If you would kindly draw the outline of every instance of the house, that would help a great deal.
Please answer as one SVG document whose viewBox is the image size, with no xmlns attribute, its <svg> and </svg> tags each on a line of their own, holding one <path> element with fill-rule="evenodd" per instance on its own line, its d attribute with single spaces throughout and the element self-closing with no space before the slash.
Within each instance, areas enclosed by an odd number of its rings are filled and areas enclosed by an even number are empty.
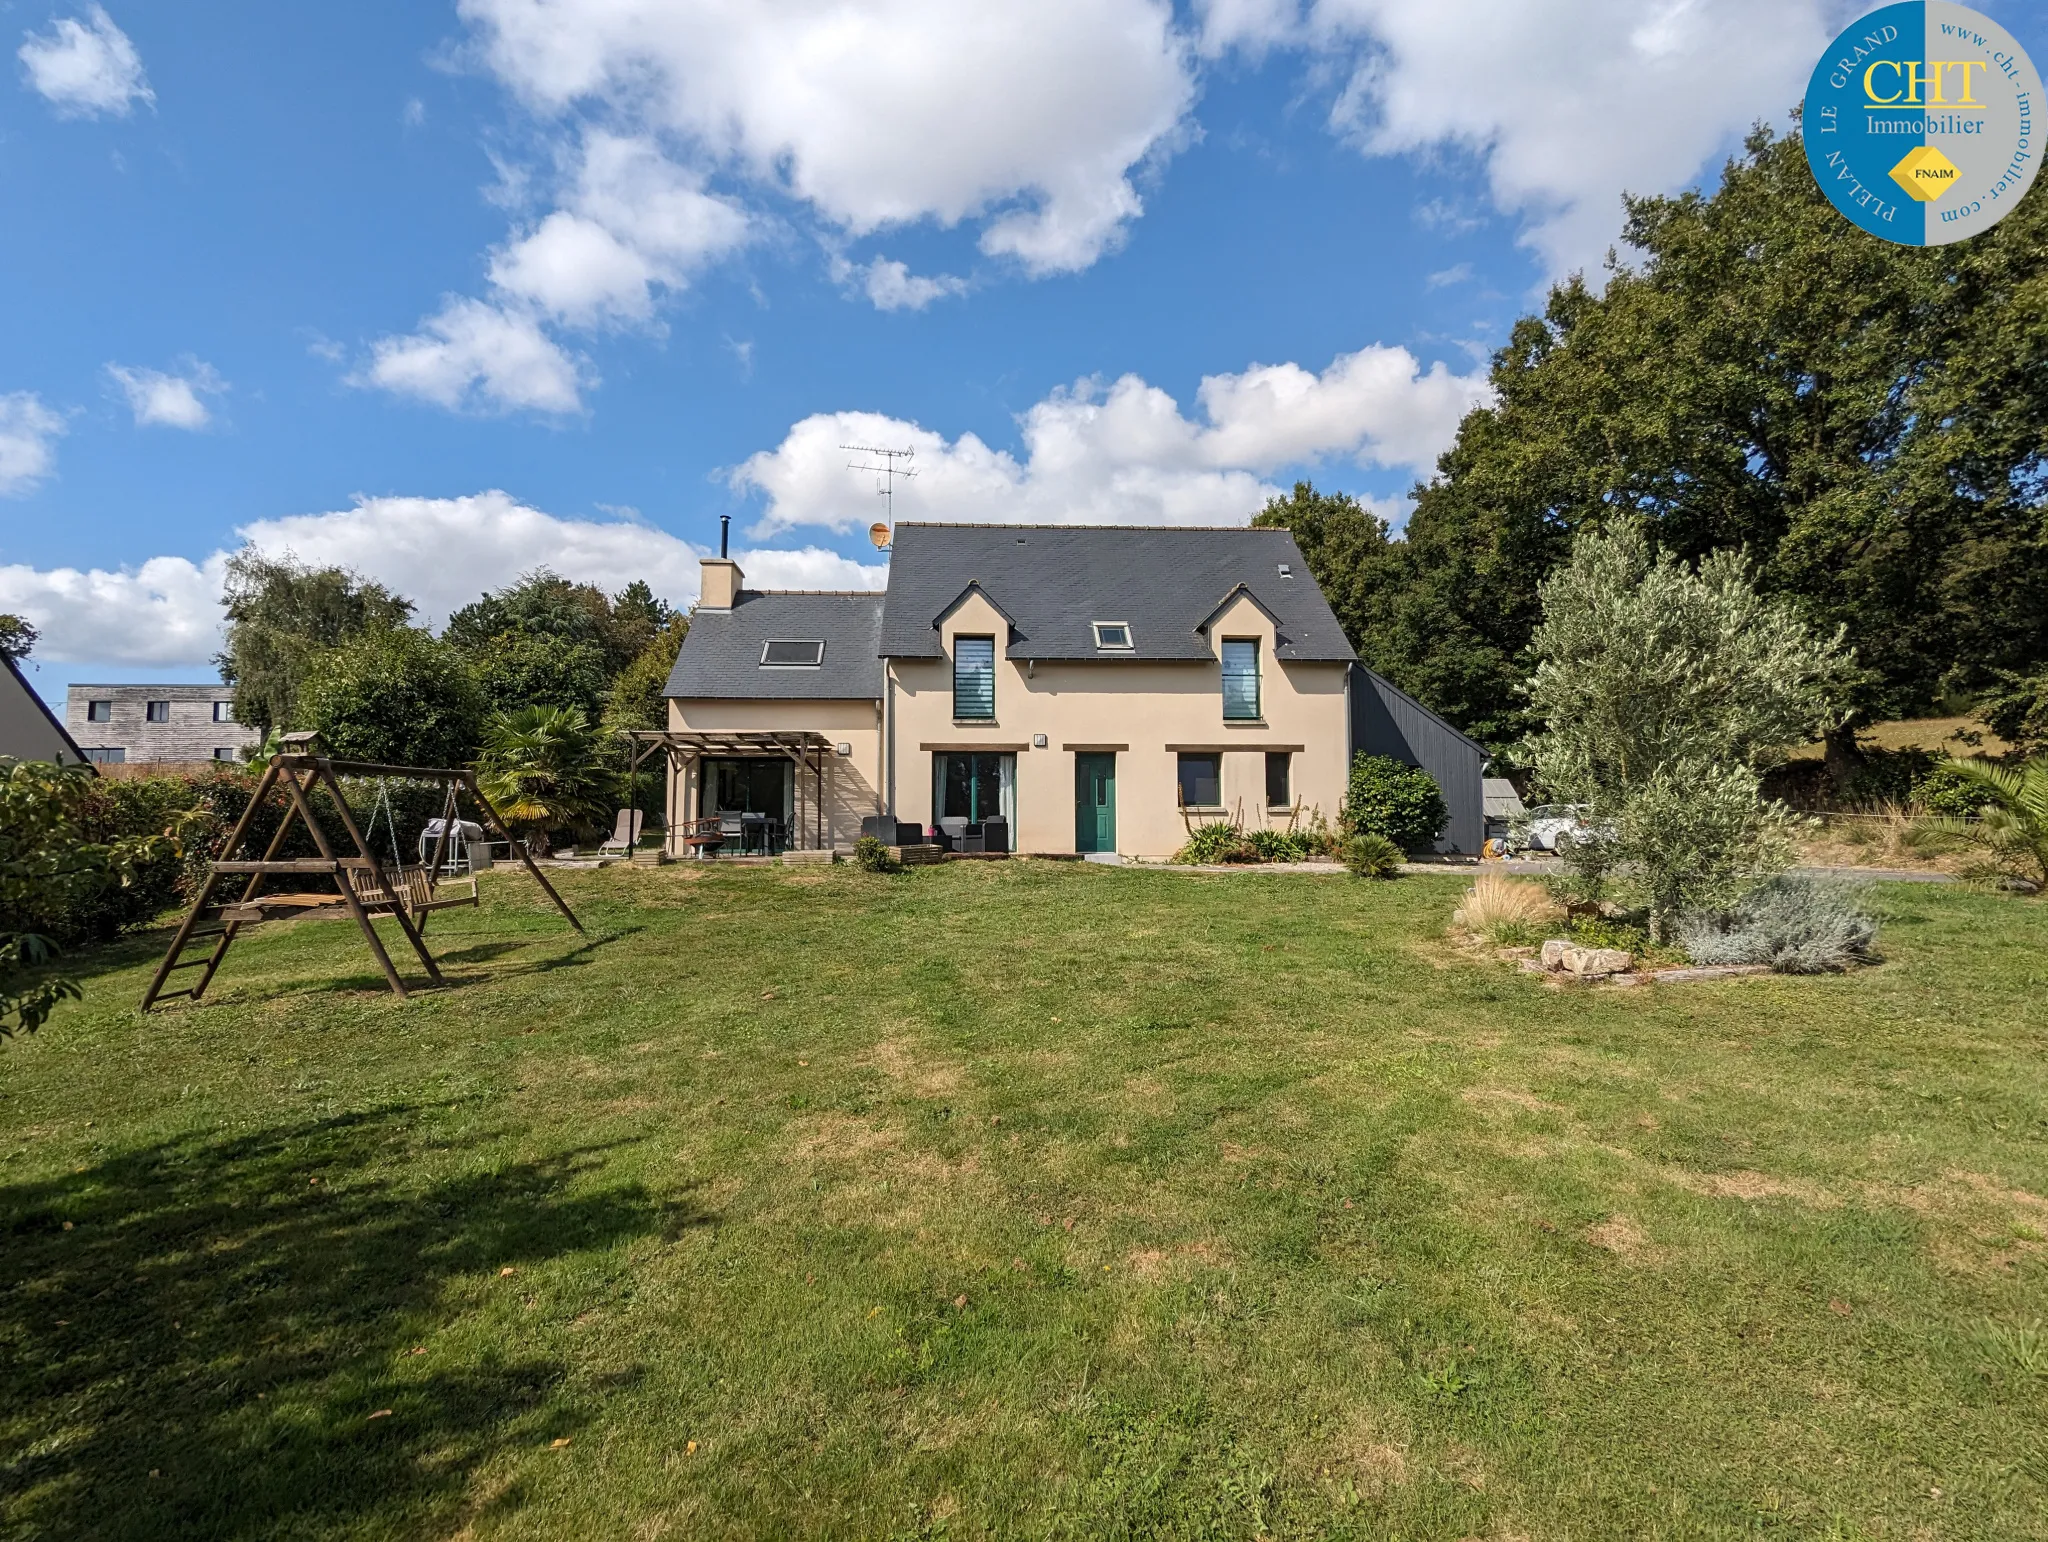
<svg viewBox="0 0 2048 1542">
<path fill-rule="evenodd" d="M 674 855 L 691 820 L 722 818 L 749 844 L 845 848 L 876 815 L 999 850 L 1165 857 L 1185 843 L 1190 825 L 1221 819 L 1282 829 L 1315 813 L 1336 821 L 1356 731 L 1355 691 L 1387 692 L 1433 724 L 1441 721 L 1362 668 L 1289 533 L 1278 529 L 900 524 L 895 531 L 887 589 L 877 594 L 748 590 L 739 566 L 723 556 L 704 560 L 702 595 L 668 685 L 668 814 Z M 1402 754 L 1432 770 L 1445 745 L 1418 728 Z M 1479 828 L 1477 761 L 1472 764 L 1470 824 Z"/>
<path fill-rule="evenodd" d="M 0 654 L 0 663 L 6 666 L 0 677 L 0 756 L 20 760 L 44 760 L 76 765 L 89 759 L 29 684 L 12 658 Z"/>
<path fill-rule="evenodd" d="M 67 692 L 66 725 L 89 759 L 102 763 L 234 761 L 258 743 L 257 731 L 235 721 L 232 688 L 219 682 L 200 684 L 73 684 Z"/>
</svg>

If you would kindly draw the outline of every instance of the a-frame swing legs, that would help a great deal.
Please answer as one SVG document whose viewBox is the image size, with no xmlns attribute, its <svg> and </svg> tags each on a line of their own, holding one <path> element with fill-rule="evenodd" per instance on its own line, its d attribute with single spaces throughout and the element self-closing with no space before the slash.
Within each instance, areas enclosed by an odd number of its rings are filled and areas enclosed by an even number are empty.
<svg viewBox="0 0 2048 1542">
<path fill-rule="evenodd" d="M 198 930 L 198 924 L 213 897 L 223 875 L 209 867 L 208 874 L 181 924 L 172 944 L 145 993 L 140 1009 L 147 1012 L 158 1000 L 183 995 L 197 1001 L 217 971 L 239 929 L 239 922 L 223 922 L 214 951 L 206 960 L 180 961 L 184 948 L 194 936 L 215 935 Z M 238 849 L 259 808 L 280 777 L 280 768 L 274 761 L 265 771 L 222 849 L 228 858 Z M 173 972 L 201 964 L 205 967 L 198 981 L 186 991 L 165 993 L 163 988 Z M 289 814 L 280 824 L 264 854 L 264 861 L 272 860 L 281 848 L 292 820 Z M 252 874 L 241 898 L 245 902 L 257 894 L 265 874 Z"/>
<path fill-rule="evenodd" d="M 267 767 L 242 815 L 222 848 L 225 862 L 239 849 L 258 808 L 281 780 L 292 804 L 259 861 L 266 865 L 276 861 L 295 819 L 303 821 L 318 852 L 330 863 L 339 898 L 359 927 L 391 991 L 403 1000 L 408 994 L 363 902 L 349 878 L 349 867 L 367 869 L 375 890 L 393 897 L 392 915 L 434 983 L 445 982 L 405 909 L 397 888 L 368 847 L 329 769 L 322 761 L 279 756 Z M 186 995 L 196 1002 L 209 984 L 245 921 L 224 919 L 217 932 L 199 928 L 207 909 L 214 905 L 223 874 L 212 866 L 144 995 L 141 1009 L 147 1011 L 160 1000 Z M 337 859 L 310 806 L 307 793 L 317 780 L 326 788 L 360 857 L 352 863 Z M 185 968 L 201 968 L 200 980 L 187 991 L 165 992 L 164 987 L 171 974 Z M 219 939 L 208 958 L 183 961 L 180 955 L 194 938 L 211 936 Z M 237 905 L 246 905 L 257 898 L 270 874 L 260 864 L 250 876 Z"/>
</svg>

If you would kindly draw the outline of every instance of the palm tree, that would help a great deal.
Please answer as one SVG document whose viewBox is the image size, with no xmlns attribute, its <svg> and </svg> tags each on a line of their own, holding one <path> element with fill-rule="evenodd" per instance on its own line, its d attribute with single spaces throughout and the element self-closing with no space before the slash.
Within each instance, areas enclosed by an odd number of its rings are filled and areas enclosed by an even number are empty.
<svg viewBox="0 0 2048 1542">
<path fill-rule="evenodd" d="M 556 833 L 579 837 L 602 831 L 615 792 L 616 773 L 603 763 L 598 733 L 579 709 L 531 705 L 510 713 L 499 713 L 488 726 L 478 766 L 480 788 L 534 854 L 546 856 Z"/>
<path fill-rule="evenodd" d="M 1988 849 L 2003 865 L 2019 869 L 2035 886 L 2036 894 L 2048 894 L 2048 756 L 2037 756 L 2017 766 L 2004 766 L 1981 760 L 1952 761 L 1961 776 L 1976 784 L 1988 797 L 1981 818 L 1972 825 L 1959 827 L 1969 840 Z"/>
</svg>

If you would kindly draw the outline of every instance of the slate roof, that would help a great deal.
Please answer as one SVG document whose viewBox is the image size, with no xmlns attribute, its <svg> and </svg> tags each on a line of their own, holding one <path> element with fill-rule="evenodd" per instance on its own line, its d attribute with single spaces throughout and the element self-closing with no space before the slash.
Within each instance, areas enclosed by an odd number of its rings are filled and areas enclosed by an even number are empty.
<svg viewBox="0 0 2048 1542">
<path fill-rule="evenodd" d="M 1009 658 L 1207 660 L 1215 655 L 1199 629 L 1240 586 L 1276 619 L 1277 657 L 1288 661 L 1353 661 L 1355 653 L 1286 530 L 1236 528 L 957 525 L 902 522 L 895 527 L 888 588 L 880 625 L 880 651 L 893 657 L 941 657 L 937 620 L 974 584 L 1012 621 Z M 1095 646 L 1091 622 L 1126 622 L 1132 628 L 1133 649 L 1106 654 Z"/>
<path fill-rule="evenodd" d="M 770 592 L 741 590 L 731 611 L 696 610 L 664 693 L 667 697 L 761 699 L 878 699 L 882 694 L 882 666 L 877 652 L 883 599 L 880 593 Z M 819 667 L 764 667 L 760 662 L 767 640 L 824 640 L 824 655 Z"/>
</svg>

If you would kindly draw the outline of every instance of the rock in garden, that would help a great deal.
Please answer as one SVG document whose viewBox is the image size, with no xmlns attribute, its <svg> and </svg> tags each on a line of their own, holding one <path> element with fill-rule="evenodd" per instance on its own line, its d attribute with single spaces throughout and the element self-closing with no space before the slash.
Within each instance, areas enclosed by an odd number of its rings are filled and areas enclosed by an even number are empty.
<svg viewBox="0 0 2048 1542">
<path fill-rule="evenodd" d="M 1565 972 L 1581 978 L 1603 977 L 1624 972 L 1630 969 L 1634 959 L 1630 953 L 1620 949 L 1579 947 L 1575 946 L 1566 949 L 1562 959 L 1562 967 Z"/>
</svg>

